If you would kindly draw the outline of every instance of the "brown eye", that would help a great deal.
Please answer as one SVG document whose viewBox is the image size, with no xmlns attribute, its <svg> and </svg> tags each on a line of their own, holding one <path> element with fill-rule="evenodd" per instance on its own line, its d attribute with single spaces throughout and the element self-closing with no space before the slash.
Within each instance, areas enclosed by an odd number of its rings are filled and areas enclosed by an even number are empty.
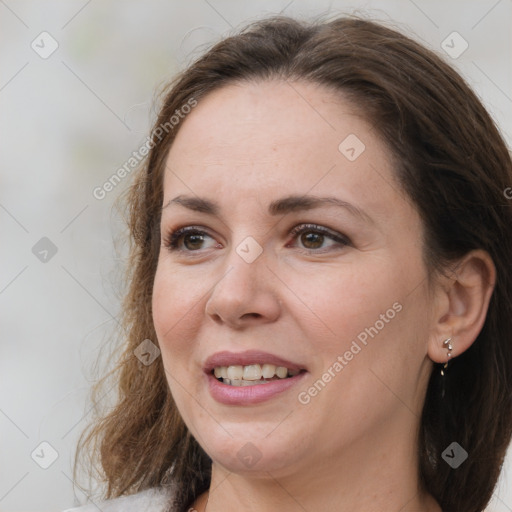
<svg viewBox="0 0 512 512">
<path fill-rule="evenodd" d="M 196 252 L 206 247 L 203 247 L 209 238 L 215 243 L 214 239 L 204 231 L 192 226 L 187 226 L 170 233 L 166 238 L 165 242 L 165 246 L 171 251 Z"/>
<path fill-rule="evenodd" d="M 302 244 L 308 249 L 317 249 L 321 247 L 324 241 L 324 235 L 319 233 L 309 231 L 307 232 L 303 232 L 300 237 Z"/>
<path fill-rule="evenodd" d="M 201 245 L 204 241 L 204 236 L 201 234 L 186 234 L 182 235 L 183 245 L 184 245 L 186 249 L 191 250 L 196 250 L 201 248 Z"/>
<path fill-rule="evenodd" d="M 299 242 L 302 247 L 307 251 L 312 251 L 316 253 L 321 253 L 326 252 L 332 249 L 337 249 L 352 245 L 350 240 L 345 236 L 339 233 L 331 231 L 324 227 L 313 224 L 303 224 L 294 228 L 291 232 Z"/>
</svg>

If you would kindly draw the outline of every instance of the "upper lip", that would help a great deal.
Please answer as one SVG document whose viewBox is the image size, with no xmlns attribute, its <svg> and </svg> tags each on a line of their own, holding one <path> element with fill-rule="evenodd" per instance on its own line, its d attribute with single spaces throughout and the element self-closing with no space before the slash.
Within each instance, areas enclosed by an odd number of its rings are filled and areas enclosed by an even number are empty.
<svg viewBox="0 0 512 512">
<path fill-rule="evenodd" d="M 238 353 L 226 351 L 217 352 L 206 359 L 203 368 L 206 373 L 210 373 L 213 369 L 217 367 L 239 365 L 244 366 L 254 364 L 271 364 L 288 368 L 288 369 L 300 371 L 306 368 L 302 365 L 298 364 L 275 355 L 266 352 L 255 350 L 247 350 L 249 351 L 239 352 Z"/>
</svg>

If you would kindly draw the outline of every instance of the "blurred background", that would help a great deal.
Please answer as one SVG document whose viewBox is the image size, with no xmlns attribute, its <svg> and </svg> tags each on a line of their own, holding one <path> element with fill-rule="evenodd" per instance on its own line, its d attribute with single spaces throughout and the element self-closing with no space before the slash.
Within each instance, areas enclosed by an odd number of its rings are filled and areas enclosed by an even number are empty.
<svg viewBox="0 0 512 512">
<path fill-rule="evenodd" d="M 2 230 L 0 277 L 1 342 L 0 369 L 0 512 L 50 512 L 85 503 L 87 497 L 73 486 L 72 465 L 77 438 L 92 416 L 87 394 L 96 377 L 94 366 L 100 350 L 116 327 L 120 296 L 119 272 L 124 250 L 115 243 L 123 226 L 112 205 L 131 180 L 127 177 L 105 194 L 94 194 L 130 157 L 146 139 L 154 111 L 155 91 L 214 41 L 262 15 L 281 13 L 305 18 L 330 13 L 358 13 L 395 24 L 443 56 L 466 78 L 494 117 L 510 147 L 512 132 L 512 0 L 413 0 L 345 1 L 264 0 L 257 2 L 219 0 L 113 1 L 85 0 L 45 1 L 0 0 L 0 223 Z M 489 510 L 493 512 L 512 511 L 512 448 Z"/>
</svg>

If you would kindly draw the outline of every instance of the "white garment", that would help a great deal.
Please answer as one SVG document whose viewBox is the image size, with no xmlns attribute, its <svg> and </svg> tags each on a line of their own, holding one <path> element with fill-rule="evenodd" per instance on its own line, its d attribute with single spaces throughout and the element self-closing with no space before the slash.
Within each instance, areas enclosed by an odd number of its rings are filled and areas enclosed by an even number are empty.
<svg viewBox="0 0 512 512">
<path fill-rule="evenodd" d="M 160 488 L 153 488 L 128 496 L 123 496 L 108 500 L 101 501 L 97 503 L 91 503 L 78 507 L 67 509 L 63 512 L 152 512 L 163 512 L 168 509 L 172 497 L 171 493 L 168 489 Z"/>
</svg>

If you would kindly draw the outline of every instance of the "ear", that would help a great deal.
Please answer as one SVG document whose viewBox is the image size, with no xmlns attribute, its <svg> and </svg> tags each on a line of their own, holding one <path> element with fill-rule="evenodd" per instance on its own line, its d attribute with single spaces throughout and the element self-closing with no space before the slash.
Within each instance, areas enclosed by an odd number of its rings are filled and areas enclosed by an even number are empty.
<svg viewBox="0 0 512 512">
<path fill-rule="evenodd" d="M 448 360 L 448 352 L 442 342 L 451 337 L 451 358 L 457 357 L 470 347 L 476 339 L 484 324 L 490 300 L 494 289 L 496 277 L 496 270 L 491 257 L 485 250 L 474 250 L 465 255 L 456 265 L 450 276 L 441 278 L 436 290 L 433 321 L 433 329 L 428 346 L 428 355 L 435 362 L 442 363 Z"/>
</svg>

